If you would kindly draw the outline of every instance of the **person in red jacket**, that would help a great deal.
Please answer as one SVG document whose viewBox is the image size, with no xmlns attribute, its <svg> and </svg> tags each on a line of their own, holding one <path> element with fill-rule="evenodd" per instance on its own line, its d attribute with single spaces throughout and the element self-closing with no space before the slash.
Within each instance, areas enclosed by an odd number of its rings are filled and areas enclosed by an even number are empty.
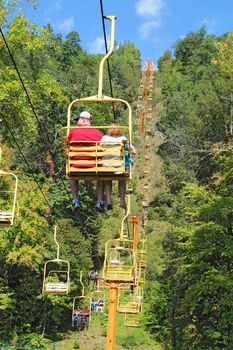
<svg viewBox="0 0 233 350">
<path fill-rule="evenodd" d="M 90 141 L 90 144 L 84 142 L 84 145 L 91 145 L 91 141 L 100 141 L 103 135 L 99 130 L 94 128 L 90 128 L 91 124 L 90 117 L 91 119 L 91 114 L 86 111 L 82 111 L 77 118 L 77 126 L 83 127 L 88 126 L 88 128 L 76 129 L 71 129 L 68 136 L 68 140 L 73 142 L 78 141 L 80 146 L 80 141 Z M 104 208 L 103 197 L 103 181 L 97 181 L 97 201 L 95 207 L 98 211 L 103 212 Z M 78 198 L 79 182 L 78 180 L 71 180 L 71 187 L 73 199 L 73 208 L 77 210 L 80 206 L 80 202 Z M 72 166 L 86 168 L 96 166 L 94 165 L 85 163 L 85 160 L 89 160 L 93 158 L 89 156 L 81 156 L 79 157 L 77 156 L 72 157 L 76 160 L 83 160 L 83 164 L 76 164 Z"/>
</svg>

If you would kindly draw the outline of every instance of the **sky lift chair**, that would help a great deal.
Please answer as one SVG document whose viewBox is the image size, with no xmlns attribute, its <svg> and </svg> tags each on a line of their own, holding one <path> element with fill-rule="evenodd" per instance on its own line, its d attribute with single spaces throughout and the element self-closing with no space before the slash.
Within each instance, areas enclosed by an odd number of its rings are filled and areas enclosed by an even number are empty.
<svg viewBox="0 0 233 350">
<path fill-rule="evenodd" d="M 137 261 L 139 269 L 141 268 L 144 269 L 147 267 L 147 255 L 146 240 L 144 239 L 138 242 L 137 253 Z"/>
<path fill-rule="evenodd" d="M 141 303 L 141 299 L 139 299 L 137 294 L 138 286 L 134 292 L 132 292 L 131 288 L 125 289 L 120 289 L 118 296 L 117 312 L 122 313 L 136 314 L 140 312 Z"/>
<path fill-rule="evenodd" d="M 138 242 L 137 252 L 138 254 L 143 256 L 147 254 L 146 239 L 144 238 L 142 239 Z"/>
<path fill-rule="evenodd" d="M 73 301 L 72 314 L 72 321 L 74 317 L 74 313 L 76 308 L 80 308 L 80 309 L 86 306 L 89 310 L 90 311 L 89 316 L 89 323 L 91 319 L 91 306 L 92 298 L 89 296 L 85 295 L 84 285 L 82 280 L 83 272 L 84 271 L 80 271 L 80 283 L 82 287 L 82 292 L 80 296 L 78 296 L 74 297 Z"/>
<path fill-rule="evenodd" d="M 0 170 L 0 227 L 9 226 L 9 225 L 13 225 L 15 216 L 17 211 L 16 206 L 17 202 L 16 202 L 18 183 L 18 179 L 16 175 L 12 173 Z M 9 189 L 4 189 L 4 182 L 8 188 L 9 186 Z"/>
<path fill-rule="evenodd" d="M 130 195 L 127 195 L 127 211 L 122 221 L 121 228 L 120 238 L 107 241 L 105 248 L 105 256 L 103 272 L 103 278 L 107 281 L 125 282 L 131 283 L 135 281 L 136 269 L 136 256 L 133 250 L 133 241 L 129 239 L 124 238 L 124 227 L 130 211 Z"/>
<path fill-rule="evenodd" d="M 138 270 L 137 277 L 137 281 L 138 285 L 142 285 L 145 284 L 146 273 L 145 268 L 139 267 Z"/>
<path fill-rule="evenodd" d="M 135 316 L 136 315 L 131 316 L 130 314 L 125 314 L 124 326 L 125 325 L 127 327 L 141 327 L 141 322 L 140 318 Z"/>
<path fill-rule="evenodd" d="M 67 261 L 59 258 L 59 253 L 60 249 L 56 237 L 56 232 L 57 226 L 55 226 L 54 231 L 54 240 L 57 246 L 57 258 L 55 259 L 49 260 L 45 263 L 44 270 L 42 293 L 46 294 L 55 295 L 66 295 L 69 293 L 70 285 L 70 263 Z"/>
<path fill-rule="evenodd" d="M 97 306 L 96 311 L 99 312 L 100 310 L 101 314 L 104 310 L 105 306 L 105 292 L 98 289 L 96 290 L 91 292 L 91 300 L 95 300 L 94 299 L 97 301 Z M 103 304 L 99 305 L 100 301 Z"/>
<path fill-rule="evenodd" d="M 128 110 L 128 126 L 115 126 L 118 128 L 125 130 L 127 134 L 127 143 L 123 145 L 116 144 L 105 146 L 96 141 L 85 142 L 80 140 L 76 140 L 72 142 L 67 141 L 67 148 L 66 152 L 67 156 L 66 169 L 67 178 L 71 180 L 77 180 L 81 179 L 88 180 L 128 180 L 132 178 L 131 165 L 129 151 L 129 146 L 132 142 L 132 125 L 131 108 L 128 102 L 122 99 L 113 98 L 102 94 L 103 80 L 103 67 L 105 62 L 112 53 L 114 46 L 115 16 L 111 16 L 105 17 L 111 21 L 111 27 L 110 48 L 107 54 L 101 59 L 99 70 L 99 77 L 98 94 L 90 97 L 73 100 L 68 106 L 67 123 L 66 131 L 68 137 L 70 130 L 76 128 L 76 129 L 89 128 L 87 127 L 71 127 L 71 108 L 76 104 L 81 103 L 82 105 L 86 103 L 121 103 Z M 92 128 L 103 129 L 108 129 L 110 126 L 94 126 L 93 124 Z M 116 156 L 121 159 L 115 160 L 110 159 L 103 159 L 108 156 L 112 157 Z M 112 163 L 117 163 L 118 167 L 111 166 Z M 87 166 L 85 167 L 80 167 L 81 163 Z"/>
</svg>

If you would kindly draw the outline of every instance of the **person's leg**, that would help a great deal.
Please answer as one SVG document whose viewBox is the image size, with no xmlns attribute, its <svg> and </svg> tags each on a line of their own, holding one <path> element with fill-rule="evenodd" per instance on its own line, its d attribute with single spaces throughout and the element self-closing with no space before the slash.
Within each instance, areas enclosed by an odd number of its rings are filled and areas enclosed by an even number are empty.
<svg viewBox="0 0 233 350">
<path fill-rule="evenodd" d="M 112 182 L 113 181 L 109 180 L 104 182 L 104 186 L 106 197 L 107 205 L 111 205 L 112 203 L 112 197 L 111 199 L 112 193 Z"/>
<path fill-rule="evenodd" d="M 96 290 L 95 289 L 95 279 L 92 279 L 92 291 Z"/>
<path fill-rule="evenodd" d="M 93 290 L 96 290 L 97 289 L 96 284 L 96 277 L 93 281 Z"/>
<path fill-rule="evenodd" d="M 78 180 L 71 180 L 71 188 L 73 199 L 73 208 L 76 209 L 80 207 L 80 203 L 78 199 L 79 182 Z"/>
<path fill-rule="evenodd" d="M 126 181 L 124 180 L 119 180 L 118 185 L 119 194 L 120 200 L 120 207 L 125 208 L 126 208 L 125 196 L 126 192 Z"/>
<path fill-rule="evenodd" d="M 74 200 L 77 200 L 78 198 L 79 183 L 78 180 L 71 180 L 71 189 L 72 195 Z"/>
<path fill-rule="evenodd" d="M 102 181 L 97 181 L 96 189 L 97 191 L 97 201 L 103 202 L 104 185 L 104 182 Z"/>
<path fill-rule="evenodd" d="M 77 318 L 77 328 L 81 330 L 81 317 L 80 314 Z"/>
<path fill-rule="evenodd" d="M 97 193 L 97 201 L 95 207 L 98 211 L 103 212 L 104 210 L 103 194 L 104 190 L 104 182 L 102 181 L 97 181 L 96 189 Z"/>
</svg>

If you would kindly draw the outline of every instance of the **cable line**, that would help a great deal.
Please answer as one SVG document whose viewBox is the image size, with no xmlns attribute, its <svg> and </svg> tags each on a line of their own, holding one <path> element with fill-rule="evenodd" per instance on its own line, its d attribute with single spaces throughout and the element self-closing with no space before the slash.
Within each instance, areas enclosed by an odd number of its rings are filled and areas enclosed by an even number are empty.
<svg viewBox="0 0 233 350">
<path fill-rule="evenodd" d="M 10 128 L 10 127 L 2 113 L 1 112 L 1 117 L 3 120 L 5 124 L 7 129 L 15 143 L 21 155 L 29 170 L 31 169 L 29 164 L 20 147 L 15 137 Z M 43 197 L 51 212 L 52 212 L 52 209 L 47 198 L 44 193 L 36 178 L 33 173 L 31 175 L 36 183 Z"/>
<path fill-rule="evenodd" d="M 3 39 L 8 52 L 10 57 L 12 61 L 16 71 L 18 75 L 18 77 L 22 85 L 24 91 L 26 95 L 30 106 L 33 113 L 36 118 L 38 125 L 42 135 L 44 135 L 45 139 L 47 142 L 48 150 L 51 157 L 54 162 L 55 166 L 56 164 L 54 157 L 54 156 L 51 150 L 50 141 L 47 134 L 44 129 L 41 125 L 40 121 L 32 102 L 28 92 L 25 85 L 18 68 L 15 60 L 12 54 L 8 44 L 4 35 L 1 28 L 0 27 L 0 32 Z M 61 181 L 68 196 L 69 200 L 71 200 L 71 197 L 64 182 L 62 178 L 61 177 Z"/>
<path fill-rule="evenodd" d="M 108 51 L 107 45 L 106 32 L 104 20 L 106 17 L 104 16 L 103 5 L 102 0 L 100 0 L 101 15 L 102 21 L 103 30 L 104 36 L 105 48 L 106 54 Z M 109 80 L 110 87 L 111 97 L 113 97 L 113 91 L 112 87 L 111 74 L 109 61 L 107 58 L 107 64 Z M 115 108 L 114 102 L 112 102 L 112 105 L 114 117 L 114 121 L 116 121 L 116 117 Z"/>
</svg>

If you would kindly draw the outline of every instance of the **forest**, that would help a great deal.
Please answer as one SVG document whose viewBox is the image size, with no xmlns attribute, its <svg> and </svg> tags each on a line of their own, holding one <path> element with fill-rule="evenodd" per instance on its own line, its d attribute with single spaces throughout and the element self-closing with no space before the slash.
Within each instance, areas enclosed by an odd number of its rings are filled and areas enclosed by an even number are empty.
<svg viewBox="0 0 233 350">
<path fill-rule="evenodd" d="M 1 170 L 14 172 L 19 178 L 18 202 L 19 214 L 13 226 L 0 229 L 0 347 L 6 345 L 44 349 L 61 335 L 70 330 L 70 311 L 72 307 L 72 297 L 81 292 L 79 273 L 83 271 L 85 285 L 90 269 L 100 271 L 103 263 L 105 242 L 118 230 L 120 211 L 116 208 L 110 213 L 99 214 L 93 208 L 96 200 L 94 182 L 82 182 L 80 186 L 81 208 L 74 216 L 70 186 L 65 177 L 65 158 L 60 130 L 66 125 L 67 106 L 73 99 L 96 94 L 98 85 L 98 68 L 102 55 L 92 55 L 83 50 L 79 32 L 70 32 L 65 37 L 54 32 L 51 25 L 41 28 L 20 14 L 12 19 L 10 15 L 21 2 L 0 0 L 1 41 L 0 80 L 0 122 Z M 139 343 L 138 349 L 191 350 L 232 350 L 233 336 L 233 271 L 233 155 L 233 106 L 232 94 L 233 84 L 233 34 L 229 32 L 219 37 L 211 35 L 202 27 L 196 32 L 191 32 L 174 44 L 174 52 L 166 51 L 158 62 L 158 68 L 154 73 L 152 108 L 153 130 L 153 143 L 157 142 L 158 135 L 162 135 L 162 143 L 151 150 L 151 159 L 156 158 L 155 167 L 151 173 L 151 181 L 154 185 L 148 209 L 148 267 L 142 325 L 145 332 L 150 336 L 156 347 L 150 347 Z M 139 51 L 131 41 L 117 44 L 110 60 L 113 92 L 130 103 L 133 111 L 135 144 L 139 152 L 144 152 L 144 145 L 137 129 L 136 114 L 142 64 Z M 47 296 L 42 294 L 43 267 L 46 261 L 56 256 L 56 246 L 53 240 L 54 225 L 58 225 L 58 237 L 61 247 L 60 256 L 71 263 L 71 296 Z M 92 109 L 92 114 L 97 116 L 96 125 L 105 125 L 108 120 L 112 120 L 112 112 L 104 106 Z M 140 216 L 141 192 L 135 195 L 135 209 Z M 107 71 L 104 71 L 104 92 L 110 95 Z M 133 185 L 136 190 L 140 184 L 140 176 L 136 175 Z M 140 158 L 135 165 L 135 173 L 140 173 L 140 162 Z"/>
</svg>

